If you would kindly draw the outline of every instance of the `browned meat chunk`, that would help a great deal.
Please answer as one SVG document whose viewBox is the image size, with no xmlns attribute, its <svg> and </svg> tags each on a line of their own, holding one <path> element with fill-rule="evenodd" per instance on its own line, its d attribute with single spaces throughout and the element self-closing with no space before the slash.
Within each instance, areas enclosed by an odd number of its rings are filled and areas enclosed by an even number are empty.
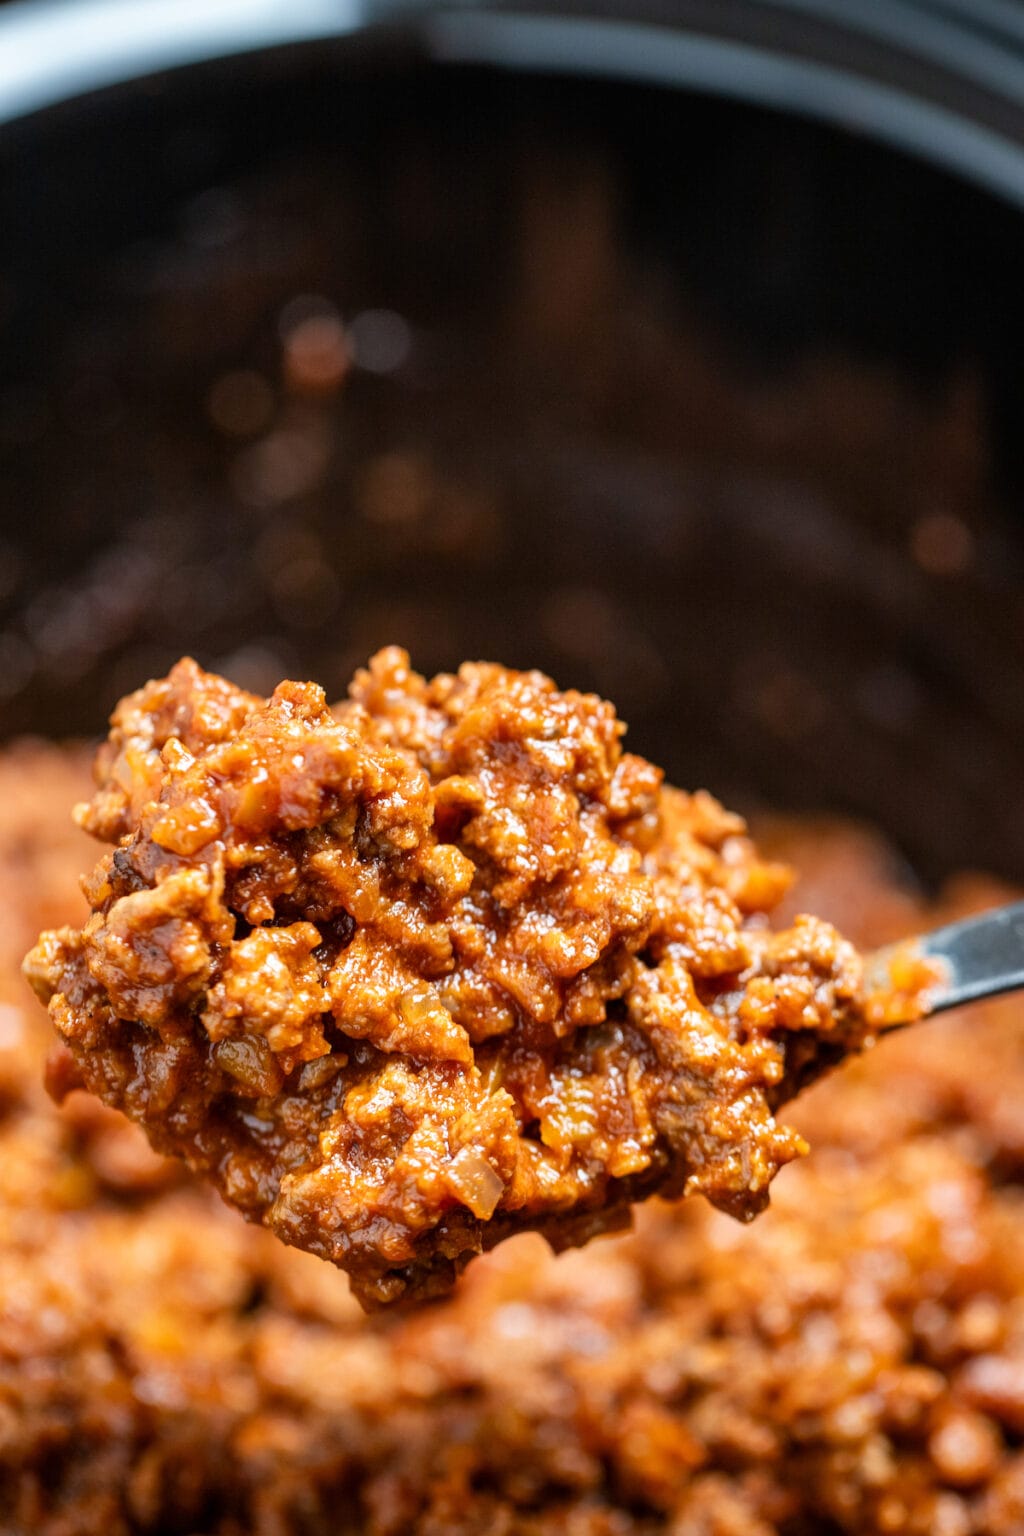
<svg viewBox="0 0 1024 1536">
<path fill-rule="evenodd" d="M 606 701 L 557 688 L 547 677 L 479 664 L 426 681 L 392 648 L 355 676 L 348 701 L 332 710 L 315 684 L 283 683 L 264 701 L 185 661 L 120 704 L 96 766 L 97 794 L 76 813 L 83 828 L 113 844 L 84 884 L 92 914 L 84 926 L 44 933 L 25 965 L 71 1056 L 51 1069 L 55 1088 L 83 1085 L 142 1124 L 154 1147 L 199 1169 L 249 1218 L 346 1269 L 364 1306 L 442 1293 L 473 1254 L 526 1227 L 562 1248 L 625 1221 L 630 1204 L 652 1192 L 698 1193 L 742 1219 L 763 1209 L 774 1174 L 804 1149 L 800 1135 L 773 1116 L 781 1101 L 869 1036 L 858 954 L 827 924 L 807 916 L 773 934 L 765 916 L 789 884 L 785 868 L 760 860 L 740 821 L 707 796 L 664 787 L 659 769 L 620 748 L 624 728 Z"/>
</svg>

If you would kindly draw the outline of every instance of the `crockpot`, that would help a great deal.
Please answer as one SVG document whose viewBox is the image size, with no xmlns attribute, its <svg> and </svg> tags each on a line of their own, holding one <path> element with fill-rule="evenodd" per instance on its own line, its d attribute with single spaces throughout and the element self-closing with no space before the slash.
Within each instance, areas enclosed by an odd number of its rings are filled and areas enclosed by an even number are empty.
<svg viewBox="0 0 1024 1536">
<path fill-rule="evenodd" d="M 487 656 L 609 694 L 630 723 L 630 742 L 688 787 L 706 783 L 741 808 L 822 809 L 879 824 L 925 881 L 971 864 L 1018 877 L 1024 869 L 1024 525 L 1020 522 L 1024 239 L 1024 19 L 1006 0 L 747 3 L 359 4 L 354 0 L 16 0 L 0 9 L 0 732 L 94 735 L 117 696 L 187 652 L 255 687 L 298 673 L 336 690 L 376 646 L 398 641 L 423 671 Z"/>
</svg>

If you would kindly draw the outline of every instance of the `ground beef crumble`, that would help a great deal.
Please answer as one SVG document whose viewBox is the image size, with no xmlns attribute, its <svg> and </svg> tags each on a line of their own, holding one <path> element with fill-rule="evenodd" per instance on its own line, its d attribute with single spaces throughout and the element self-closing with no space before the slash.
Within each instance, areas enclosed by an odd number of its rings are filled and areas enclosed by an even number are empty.
<svg viewBox="0 0 1024 1536">
<path fill-rule="evenodd" d="M 877 1022 L 861 995 L 861 959 L 827 922 L 804 916 L 775 933 L 765 918 L 790 883 L 785 867 L 760 859 L 741 822 L 705 793 L 688 795 L 664 785 L 658 768 L 621 748 L 622 725 L 604 700 L 558 689 L 546 676 L 477 663 L 426 682 L 396 647 L 377 654 L 333 711 L 315 684 L 284 683 L 265 701 L 185 661 L 120 704 L 96 766 L 97 793 L 77 814 L 82 828 L 113 845 L 84 883 L 91 914 L 84 926 L 44 932 L 25 966 L 66 1047 L 49 1071 L 57 1095 L 81 1085 L 143 1125 L 154 1147 L 208 1175 L 229 1202 L 285 1240 L 343 1266 L 366 1307 L 444 1293 L 472 1255 L 521 1229 L 537 1229 L 560 1249 L 622 1224 L 638 1198 L 697 1192 L 744 1220 L 764 1209 L 773 1176 L 805 1146 L 774 1111 L 810 1078 L 863 1043 Z"/>
<path fill-rule="evenodd" d="M 64 814 L 88 772 L 83 754 L 29 744 L 0 754 L 0 1416 L 0 1530 L 7 1536 L 332 1536 L 663 1536 L 1015 1536 L 1024 1526 L 1024 1054 L 1019 1000 L 1004 999 L 902 1033 L 824 1082 L 787 1111 L 814 1142 L 814 1156 L 784 1170 L 762 1219 L 743 1227 L 696 1201 L 642 1206 L 635 1231 L 553 1259 L 537 1236 L 520 1235 L 474 1263 L 451 1298 L 411 1313 L 361 1314 L 339 1272 L 242 1221 L 178 1163 L 158 1160 L 139 1129 L 91 1096 L 73 1091 L 58 1109 L 41 1089 L 42 1061 L 53 1031 L 19 978 L 20 957 L 41 927 L 83 921 L 74 883 L 90 845 Z M 872 947 L 1009 898 L 1012 893 L 978 878 L 956 880 L 938 907 L 926 907 L 900 880 L 874 837 L 831 824 L 759 827 L 760 841 L 804 870 L 799 899 Z"/>
</svg>

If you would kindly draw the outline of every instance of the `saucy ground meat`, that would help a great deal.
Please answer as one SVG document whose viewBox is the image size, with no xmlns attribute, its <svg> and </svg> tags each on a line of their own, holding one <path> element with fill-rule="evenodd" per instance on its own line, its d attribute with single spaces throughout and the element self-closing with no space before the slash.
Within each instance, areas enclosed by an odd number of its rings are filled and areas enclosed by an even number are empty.
<svg viewBox="0 0 1024 1536">
<path fill-rule="evenodd" d="M 696 1201 L 645 1204 L 633 1231 L 554 1258 L 536 1236 L 519 1235 L 472 1265 L 452 1296 L 428 1309 L 363 1316 L 338 1271 L 244 1223 L 179 1162 L 156 1158 L 139 1128 L 81 1091 L 55 1106 L 42 1090 L 42 1064 L 53 1030 L 19 977 L 20 957 L 40 927 L 83 922 L 74 880 L 90 845 L 64 814 L 87 780 L 86 755 L 35 744 L 0 754 L 0 1429 L 0 1528 L 6 1536 L 450 1536 L 810 1536 L 1015 1536 L 1024 1526 L 1024 1065 L 1020 999 L 1007 997 L 902 1033 L 816 1087 L 787 1111 L 816 1148 L 775 1182 L 771 1211 L 743 1227 Z M 782 918 L 809 904 L 870 948 L 1013 897 L 981 877 L 957 879 L 936 906 L 924 905 L 878 838 L 833 824 L 759 826 L 758 840 L 805 871 L 800 891 L 783 899 Z"/>
<path fill-rule="evenodd" d="M 562 1249 L 626 1221 L 632 1203 L 653 1193 L 701 1194 L 744 1220 L 764 1209 L 775 1173 L 805 1149 L 801 1136 L 774 1113 L 803 1084 L 865 1042 L 884 1019 L 884 998 L 862 998 L 860 957 L 828 923 L 807 916 L 774 933 L 765 920 L 790 883 L 785 867 L 759 859 L 742 822 L 710 798 L 665 787 L 659 769 L 621 749 L 622 726 L 608 702 L 558 689 L 546 676 L 473 663 L 428 682 L 393 648 L 377 655 L 333 711 L 315 684 L 284 683 L 265 701 L 185 661 L 120 704 L 96 766 L 97 794 L 77 815 L 82 828 L 115 845 L 84 883 L 92 915 L 83 927 L 45 932 L 25 966 L 67 1049 L 49 1073 L 57 1095 L 83 1085 L 142 1124 L 155 1148 L 208 1175 L 229 1202 L 288 1242 L 341 1265 L 366 1307 L 443 1293 L 472 1255 L 527 1227 Z"/>
</svg>

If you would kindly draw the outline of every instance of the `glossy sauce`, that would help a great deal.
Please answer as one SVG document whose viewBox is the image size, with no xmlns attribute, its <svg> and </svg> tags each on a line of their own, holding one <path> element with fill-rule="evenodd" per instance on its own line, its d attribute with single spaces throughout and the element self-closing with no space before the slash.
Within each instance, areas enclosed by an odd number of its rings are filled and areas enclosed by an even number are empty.
<svg viewBox="0 0 1024 1536">
<path fill-rule="evenodd" d="M 663 785 L 660 770 L 621 748 L 623 728 L 610 704 L 492 664 L 470 664 L 426 682 L 395 647 L 377 655 L 333 713 L 315 684 L 284 683 L 265 701 L 185 662 L 120 704 L 96 767 L 98 793 L 78 814 L 83 828 L 114 845 L 84 883 L 92 914 L 83 929 L 45 932 L 25 966 L 70 1055 L 50 1068 L 56 1093 L 81 1084 L 143 1124 L 154 1146 L 208 1175 L 228 1201 L 287 1241 L 344 1267 L 366 1307 L 443 1293 L 474 1254 L 527 1227 L 562 1249 L 627 1221 L 629 1205 L 654 1193 L 699 1194 L 743 1220 L 764 1209 L 773 1176 L 806 1147 L 774 1113 L 798 1088 L 872 1037 L 887 1000 L 862 996 L 860 957 L 827 922 L 805 916 L 773 933 L 765 916 L 790 884 L 786 868 L 760 859 L 741 822 L 705 793 L 690 795 Z"/>
</svg>

